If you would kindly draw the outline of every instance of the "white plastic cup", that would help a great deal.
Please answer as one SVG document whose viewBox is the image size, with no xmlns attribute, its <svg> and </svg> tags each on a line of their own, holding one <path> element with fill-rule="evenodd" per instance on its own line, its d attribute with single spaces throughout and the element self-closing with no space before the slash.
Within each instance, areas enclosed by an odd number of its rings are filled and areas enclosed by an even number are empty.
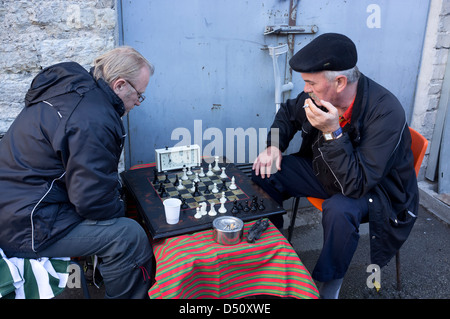
<svg viewBox="0 0 450 319">
<path fill-rule="evenodd" d="M 169 224 L 176 224 L 179 222 L 180 208 L 181 204 L 181 200 L 176 198 L 171 198 L 164 200 L 163 203 L 165 211 L 166 222 Z"/>
</svg>

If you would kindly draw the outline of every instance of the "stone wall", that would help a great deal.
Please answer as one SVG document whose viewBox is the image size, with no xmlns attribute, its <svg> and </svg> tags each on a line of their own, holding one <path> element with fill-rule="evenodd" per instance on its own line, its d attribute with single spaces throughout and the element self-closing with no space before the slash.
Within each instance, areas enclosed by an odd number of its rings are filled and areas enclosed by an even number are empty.
<svg viewBox="0 0 450 319">
<path fill-rule="evenodd" d="M 57 63 L 71 60 L 79 63 L 88 69 L 96 56 L 115 47 L 118 42 L 116 0 L 16 0 L 0 0 L 0 137 L 4 134 L 14 119 L 23 107 L 25 94 L 28 89 L 32 79 L 42 68 Z"/>
<path fill-rule="evenodd" d="M 422 56 L 422 60 L 414 104 L 414 108 L 411 126 L 417 130 L 430 141 L 427 152 L 420 171 L 419 180 L 422 180 L 424 175 L 430 148 L 435 127 L 437 110 L 439 105 L 444 77 L 446 70 L 450 47 L 450 0 L 431 0 L 427 27 Z"/>
<path fill-rule="evenodd" d="M 116 0 L 0 0 L 0 137 L 4 134 L 23 106 L 25 94 L 34 76 L 43 68 L 55 63 L 71 60 L 76 61 L 88 68 L 96 56 L 118 45 L 118 21 Z M 413 112 L 412 125 L 430 141 L 432 137 L 450 46 L 450 0 L 431 0 L 430 10 L 418 83 Z M 426 157 L 423 166 L 427 163 Z M 423 177 L 423 168 L 420 173 Z"/>
</svg>

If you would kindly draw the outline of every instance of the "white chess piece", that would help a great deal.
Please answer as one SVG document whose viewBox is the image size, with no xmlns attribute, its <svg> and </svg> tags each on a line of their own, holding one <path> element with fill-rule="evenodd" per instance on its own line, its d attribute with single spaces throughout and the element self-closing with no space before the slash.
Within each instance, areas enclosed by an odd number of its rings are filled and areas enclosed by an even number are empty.
<svg viewBox="0 0 450 319">
<path fill-rule="evenodd" d="M 237 189 L 237 187 L 235 183 L 235 177 L 233 176 L 231 180 L 231 184 L 229 186 L 230 189 L 233 190 Z"/>
<path fill-rule="evenodd" d="M 222 192 L 222 196 L 219 201 L 220 201 L 221 205 L 218 211 L 220 212 L 218 213 L 226 213 L 227 211 L 225 207 L 225 203 L 227 200 L 225 196 L 225 192 Z"/>
<path fill-rule="evenodd" d="M 195 172 L 195 179 L 194 177 L 193 182 L 200 182 L 199 175 L 199 173 Z"/>
<path fill-rule="evenodd" d="M 214 207 L 214 203 L 212 203 L 210 204 L 211 208 L 208 214 L 210 216 L 216 216 L 217 214 L 217 213 Z"/>
<path fill-rule="evenodd" d="M 186 171 L 187 171 L 186 167 L 183 167 L 182 172 L 183 170 L 183 177 L 182 175 L 181 180 L 188 180 L 188 177 Z"/>
<path fill-rule="evenodd" d="M 212 167 L 211 163 L 209 163 L 208 168 L 208 172 L 205 174 L 208 176 L 213 176 L 214 174 L 213 170 L 212 172 Z"/>
<path fill-rule="evenodd" d="M 213 169 L 215 171 L 220 171 L 219 162 L 219 156 L 215 156 L 215 165 Z"/>
<path fill-rule="evenodd" d="M 193 216 L 197 219 L 198 219 L 202 217 L 201 213 L 200 212 L 200 207 L 197 207 L 196 210 L 196 214 Z"/>
<path fill-rule="evenodd" d="M 223 179 L 227 178 L 227 176 L 225 172 L 225 167 L 223 167 L 221 168 L 222 172 L 220 175 L 220 178 Z"/>
<path fill-rule="evenodd" d="M 191 167 L 189 166 L 187 171 L 186 173 L 187 175 L 191 175 L 194 173 L 191 171 Z"/>
<path fill-rule="evenodd" d="M 193 181 L 192 186 L 190 189 L 191 192 L 194 192 L 195 190 L 195 181 L 194 183 Z"/>
<path fill-rule="evenodd" d="M 200 167 L 200 173 L 197 175 L 200 177 L 204 177 L 207 175 L 205 175 L 203 167 Z"/>
<path fill-rule="evenodd" d="M 217 183 L 214 183 L 214 186 L 211 192 L 214 193 L 218 193 L 219 191 L 217 187 Z"/>
<path fill-rule="evenodd" d="M 206 202 L 201 202 L 200 205 L 201 206 L 200 213 L 202 215 L 206 215 L 207 213 L 206 209 L 207 205 Z"/>
<path fill-rule="evenodd" d="M 177 188 L 177 190 L 181 190 L 185 189 L 185 187 L 182 182 L 183 181 L 179 181 L 179 185 L 175 188 Z"/>
</svg>

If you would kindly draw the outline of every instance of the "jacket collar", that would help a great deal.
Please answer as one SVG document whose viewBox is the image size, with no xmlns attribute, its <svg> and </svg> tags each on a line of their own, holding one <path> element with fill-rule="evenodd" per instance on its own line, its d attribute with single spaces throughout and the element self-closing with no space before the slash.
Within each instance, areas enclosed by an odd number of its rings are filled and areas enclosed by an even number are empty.
<svg viewBox="0 0 450 319">
<path fill-rule="evenodd" d="M 110 87 L 104 80 L 100 78 L 96 82 L 99 87 L 105 94 L 109 101 L 114 107 L 116 111 L 119 115 L 121 117 L 123 116 L 125 112 L 125 108 L 123 102 L 120 98 Z M 91 68 L 90 73 L 92 76 L 93 72 L 93 68 Z"/>
</svg>

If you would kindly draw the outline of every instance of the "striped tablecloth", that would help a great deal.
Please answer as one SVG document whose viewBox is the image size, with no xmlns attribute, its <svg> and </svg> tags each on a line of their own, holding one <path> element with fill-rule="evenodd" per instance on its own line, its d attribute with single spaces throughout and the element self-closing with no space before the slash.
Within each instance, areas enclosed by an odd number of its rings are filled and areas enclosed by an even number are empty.
<svg viewBox="0 0 450 319">
<path fill-rule="evenodd" d="M 252 245 L 245 240 L 248 231 L 254 222 L 245 223 L 244 238 L 239 244 L 231 246 L 224 246 L 213 242 L 213 230 L 201 231 L 196 233 L 169 238 L 155 242 L 153 248 L 156 260 L 156 283 L 151 287 L 149 294 L 151 298 L 188 298 L 192 299 L 209 298 L 241 298 L 256 295 L 271 295 L 280 297 L 303 298 L 318 298 L 318 291 L 310 275 L 291 246 L 278 230 L 271 223 L 259 240 Z"/>
</svg>

